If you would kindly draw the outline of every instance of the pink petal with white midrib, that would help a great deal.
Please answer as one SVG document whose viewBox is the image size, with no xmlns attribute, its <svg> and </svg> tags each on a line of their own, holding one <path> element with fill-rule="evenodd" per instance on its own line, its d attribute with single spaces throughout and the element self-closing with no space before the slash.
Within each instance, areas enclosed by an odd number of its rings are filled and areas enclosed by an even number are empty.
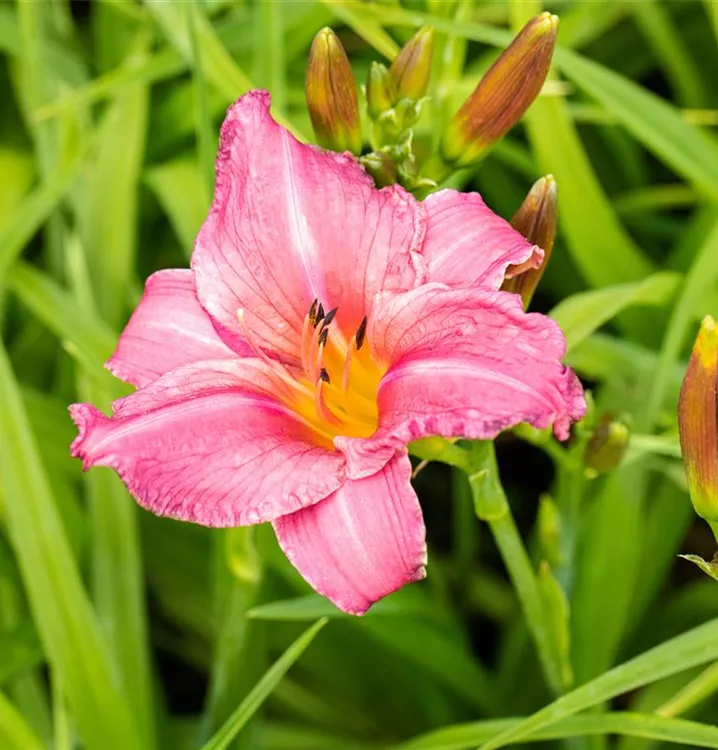
<svg viewBox="0 0 718 750">
<path fill-rule="evenodd" d="M 425 531 L 420 505 L 410 483 L 411 465 L 407 455 L 396 455 L 380 472 L 364 479 L 347 481 L 340 490 L 314 506 L 276 520 L 273 524 L 280 544 L 287 557 L 314 589 L 329 599 L 340 609 L 353 614 L 362 614 L 376 601 L 408 583 L 422 579 L 425 575 L 426 554 Z"/>
</svg>

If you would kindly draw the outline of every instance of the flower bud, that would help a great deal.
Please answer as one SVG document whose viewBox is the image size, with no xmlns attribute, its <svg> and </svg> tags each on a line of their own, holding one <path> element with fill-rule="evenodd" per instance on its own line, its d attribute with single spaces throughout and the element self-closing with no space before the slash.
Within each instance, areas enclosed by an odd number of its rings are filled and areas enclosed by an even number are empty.
<svg viewBox="0 0 718 750">
<path fill-rule="evenodd" d="M 431 63 L 433 44 L 433 29 L 429 27 L 423 27 L 405 44 L 392 63 L 389 72 L 396 88 L 396 101 L 407 99 L 413 102 L 420 100 L 427 93 L 431 69 Z"/>
<path fill-rule="evenodd" d="M 549 69 L 557 35 L 558 17 L 545 12 L 529 21 L 484 76 L 476 88 L 448 125 L 442 140 L 441 151 L 443 159 L 457 167 L 465 166 L 481 159 L 495 143 L 503 137 L 507 131 L 517 123 L 541 90 Z"/>
<path fill-rule="evenodd" d="M 718 329 L 713 318 L 707 316 L 703 321 L 695 343 L 680 393 L 678 409 L 678 423 L 689 492 L 696 513 L 709 522 L 715 531 L 718 520 L 718 436 L 717 419 L 718 355 Z"/>
<path fill-rule="evenodd" d="M 311 47 L 306 75 L 305 90 L 307 104 L 312 124 L 318 143 L 325 148 L 337 151 L 350 151 L 355 154 L 361 153 L 362 145 L 362 136 L 356 84 L 348 58 L 340 41 L 331 29 L 323 28 L 315 37 Z"/>
<path fill-rule="evenodd" d="M 507 271 L 507 277 L 502 286 L 502 290 L 513 292 L 521 295 L 525 308 L 527 308 L 550 259 L 557 228 L 557 184 L 552 175 L 547 175 L 534 183 L 527 196 L 511 221 L 511 225 L 529 241 L 544 250 L 544 256 L 539 268 L 530 260 L 522 266 L 512 266 Z"/>
<path fill-rule="evenodd" d="M 596 474 L 610 471 L 619 466 L 625 455 L 630 441 L 630 434 L 627 426 L 609 414 L 604 414 L 587 444 L 584 456 L 584 461 L 589 470 Z"/>
<path fill-rule="evenodd" d="M 370 68 L 367 83 L 366 92 L 369 116 L 373 119 L 376 119 L 392 108 L 396 99 L 396 88 L 394 80 L 391 76 L 388 69 L 382 63 L 372 62 Z"/>
</svg>

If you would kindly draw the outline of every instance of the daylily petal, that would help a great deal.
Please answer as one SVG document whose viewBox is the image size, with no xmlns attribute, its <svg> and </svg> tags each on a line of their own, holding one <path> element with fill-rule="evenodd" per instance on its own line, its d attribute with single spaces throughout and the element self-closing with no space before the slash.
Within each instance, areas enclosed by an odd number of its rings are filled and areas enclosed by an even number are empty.
<svg viewBox="0 0 718 750">
<path fill-rule="evenodd" d="M 424 227 L 423 207 L 398 185 L 376 191 L 370 178 L 350 155 L 327 152 L 299 142 L 269 116 L 270 96 L 265 92 L 253 91 L 240 98 L 230 109 L 222 128 L 214 201 L 211 212 L 198 236 L 192 261 L 200 301 L 230 342 L 240 332 L 236 317 L 238 308 L 244 308 L 247 325 L 265 349 L 281 354 L 285 360 L 293 361 L 299 349 L 302 323 L 313 299 L 317 297 L 327 310 L 339 306 L 338 324 L 352 334 L 363 318 L 374 294 L 383 289 L 409 289 L 415 282 Z"/>
<path fill-rule="evenodd" d="M 268 521 L 320 501 L 338 489 L 344 481 L 344 460 L 342 454 L 311 442 L 309 428 L 278 401 L 266 395 L 278 387 L 278 376 L 260 360 L 202 362 L 170 372 L 145 388 L 115 403 L 115 415 L 110 419 L 88 404 L 74 404 L 69 410 L 80 431 L 72 446 L 72 455 L 82 457 L 85 470 L 96 464 L 114 468 L 141 505 L 154 513 L 210 526 L 238 526 Z"/>
<path fill-rule="evenodd" d="M 420 505 L 410 483 L 411 463 L 404 453 L 395 457 L 378 473 L 364 479 L 348 481 L 334 494 L 313 506 L 276 520 L 273 524 L 280 544 L 289 559 L 307 581 L 320 593 L 346 612 L 363 614 L 374 602 L 408 583 L 422 579 L 425 575 L 426 554 L 425 531 Z"/>
<path fill-rule="evenodd" d="M 422 251 L 429 273 L 429 281 L 442 283 L 459 288 L 478 286 L 495 289 L 500 287 L 509 266 L 538 267 L 543 257 L 543 251 L 530 243 L 507 222 L 489 209 L 478 193 L 461 193 L 448 189 L 429 195 L 423 203 L 427 213 L 427 229 Z"/>
<path fill-rule="evenodd" d="M 580 383 L 572 371 L 560 363 L 565 351 L 565 339 L 558 326 L 544 315 L 524 313 L 520 298 L 514 294 L 479 290 L 452 290 L 438 284 L 431 284 L 397 296 L 379 296 L 373 312 L 368 336 L 375 355 L 391 365 L 379 388 L 380 429 L 373 439 L 382 441 L 388 433 L 407 442 L 430 435 L 455 436 L 479 439 L 493 438 L 502 430 L 523 421 L 543 429 L 552 424 L 558 437 L 565 440 L 571 422 L 581 418 L 586 408 Z"/>
<path fill-rule="evenodd" d="M 113 375 L 139 388 L 144 386 L 173 369 L 202 360 L 213 360 L 236 357 L 236 353 L 225 345 L 217 333 L 208 314 L 204 311 L 196 297 L 192 272 L 188 269 L 170 269 L 157 272 L 147 279 L 143 296 L 121 336 L 116 349 L 106 366 Z M 249 354 L 250 350 L 246 346 L 244 353 Z"/>
</svg>

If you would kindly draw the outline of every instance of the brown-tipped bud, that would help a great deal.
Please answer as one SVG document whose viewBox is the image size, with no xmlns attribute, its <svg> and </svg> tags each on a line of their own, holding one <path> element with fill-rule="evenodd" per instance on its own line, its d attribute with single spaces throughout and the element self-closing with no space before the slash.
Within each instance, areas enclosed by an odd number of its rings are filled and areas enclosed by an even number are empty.
<svg viewBox="0 0 718 750">
<path fill-rule="evenodd" d="M 678 409 L 678 423 L 689 491 L 696 513 L 711 523 L 715 530 L 714 524 L 718 523 L 718 431 L 717 422 L 718 354 L 718 329 L 713 318 L 707 316 L 703 321 L 695 343 L 680 393 Z"/>
<path fill-rule="evenodd" d="M 531 260 L 523 266 L 510 267 L 507 271 L 507 277 L 502 286 L 503 290 L 520 294 L 525 308 L 527 308 L 550 259 L 557 229 L 557 184 L 552 175 L 546 175 L 534 183 L 527 196 L 511 221 L 512 226 L 530 242 L 544 250 L 544 258 L 537 268 Z"/>
<path fill-rule="evenodd" d="M 617 467 L 623 459 L 627 451 L 630 439 L 630 434 L 627 426 L 622 421 L 615 419 L 611 414 L 607 414 L 602 417 L 587 444 L 584 459 L 586 466 L 594 473 L 602 473 L 610 471 Z"/>
<path fill-rule="evenodd" d="M 312 124 L 318 143 L 325 148 L 337 151 L 350 151 L 357 155 L 361 153 L 362 145 L 362 136 L 356 84 L 348 58 L 340 41 L 331 29 L 323 28 L 315 37 L 311 47 L 306 75 L 305 90 L 307 104 Z"/>
<path fill-rule="evenodd" d="M 423 27 L 406 43 L 392 63 L 389 72 L 396 87 L 396 100 L 406 99 L 415 102 L 425 96 L 428 89 L 430 75 L 434 33 L 431 27 Z"/>
<path fill-rule="evenodd" d="M 444 159 L 457 167 L 465 166 L 481 159 L 495 143 L 503 137 L 507 131 L 517 123 L 541 90 L 549 69 L 557 35 L 558 17 L 545 12 L 529 21 L 489 70 L 449 124 L 442 139 L 441 152 Z"/>
<path fill-rule="evenodd" d="M 368 109 L 368 112 L 371 118 L 376 120 L 384 113 L 392 108 L 396 99 L 396 87 L 393 79 L 385 65 L 377 62 L 372 62 L 370 68 L 367 81 L 366 93 Z"/>
</svg>

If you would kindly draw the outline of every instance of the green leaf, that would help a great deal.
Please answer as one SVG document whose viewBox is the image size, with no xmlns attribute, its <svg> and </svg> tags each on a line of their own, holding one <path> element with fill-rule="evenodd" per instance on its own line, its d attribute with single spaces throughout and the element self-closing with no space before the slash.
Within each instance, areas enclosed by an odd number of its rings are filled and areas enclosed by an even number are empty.
<svg viewBox="0 0 718 750">
<path fill-rule="evenodd" d="M 0 695 L 0 740 L 4 749 L 9 750 L 45 750 L 45 745 L 37 736 L 21 714 L 1 692 Z"/>
<path fill-rule="evenodd" d="M 554 59 L 563 74 L 615 115 L 631 134 L 658 158 L 714 201 L 718 201 L 718 143 L 698 127 L 687 123 L 675 107 L 632 81 L 584 57 L 565 49 L 557 49 Z"/>
<path fill-rule="evenodd" d="M 662 306 L 670 302 L 678 287 L 682 275 L 674 272 L 658 272 L 639 282 L 628 283 L 585 292 L 580 292 L 560 302 L 549 314 L 560 326 L 566 336 L 567 348 L 570 349 L 583 341 L 599 328 L 629 306 L 636 305 Z"/>
<path fill-rule="evenodd" d="M 228 746 L 263 703 L 291 667 L 297 660 L 327 622 L 325 618 L 319 620 L 307 629 L 284 653 L 270 668 L 216 734 L 203 746 L 202 750 L 223 750 Z"/>
<path fill-rule="evenodd" d="M 297 621 L 314 620 L 321 617 L 329 619 L 344 618 L 351 618 L 351 616 L 339 609 L 325 598 L 316 594 L 309 595 L 288 600 L 272 602 L 255 607 L 247 613 L 248 617 L 258 619 L 288 621 Z M 397 603 L 389 597 L 375 604 L 365 617 L 384 616 L 408 616 L 412 611 L 403 603 Z"/>
<path fill-rule="evenodd" d="M 87 315 L 67 291 L 61 288 L 53 279 L 25 263 L 19 262 L 11 269 L 8 280 L 8 287 L 32 313 L 63 341 L 69 342 L 71 350 L 93 375 L 102 380 L 110 387 L 118 382 L 102 369 L 102 364 L 111 356 L 116 344 L 116 335 L 96 316 Z"/>
<path fill-rule="evenodd" d="M 554 724 L 560 720 L 622 694 L 670 675 L 718 658 L 718 619 L 714 619 L 664 643 L 610 670 L 551 703 L 532 715 L 483 744 L 480 750 L 491 750 L 535 735 L 539 730 Z M 715 740 L 718 744 L 718 729 Z"/>
<path fill-rule="evenodd" d="M 57 510 L 49 482 L 39 457 L 34 436 L 30 430 L 20 394 L 4 348 L 0 345 L 0 433 L 0 478 L 11 541 L 16 553 L 36 625 L 50 662 L 62 682 L 82 736 L 88 748 L 99 750 L 144 748 L 126 698 L 122 693 L 104 640 L 84 589 Z"/>
<path fill-rule="evenodd" d="M 34 626 L 28 621 L 8 631 L 0 631 L 0 685 L 4 685 L 7 680 L 17 674 L 38 664 L 43 659 L 43 652 Z"/>
<path fill-rule="evenodd" d="M 693 746 L 718 748 L 718 728 L 691 721 L 625 712 L 603 714 L 590 714 L 564 719 L 549 727 L 533 732 L 530 736 L 531 740 L 544 740 L 576 738 L 614 734 L 659 740 Z M 443 728 L 402 744 L 395 750 L 469 750 L 499 734 L 508 732 L 522 723 L 523 719 L 499 719 Z"/>
<path fill-rule="evenodd" d="M 10 266 L 64 197 L 72 185 L 79 171 L 83 159 L 79 156 L 67 164 L 59 166 L 41 185 L 33 190 L 22 202 L 13 215 L 10 221 L 0 228 L 0 279 L 4 279 Z"/>
<path fill-rule="evenodd" d="M 165 211 L 187 257 L 191 256 L 196 235 L 206 217 L 209 201 L 202 175 L 195 159 L 179 158 L 153 167 L 146 172 L 145 180 L 156 195 L 162 207 Z"/>
</svg>

